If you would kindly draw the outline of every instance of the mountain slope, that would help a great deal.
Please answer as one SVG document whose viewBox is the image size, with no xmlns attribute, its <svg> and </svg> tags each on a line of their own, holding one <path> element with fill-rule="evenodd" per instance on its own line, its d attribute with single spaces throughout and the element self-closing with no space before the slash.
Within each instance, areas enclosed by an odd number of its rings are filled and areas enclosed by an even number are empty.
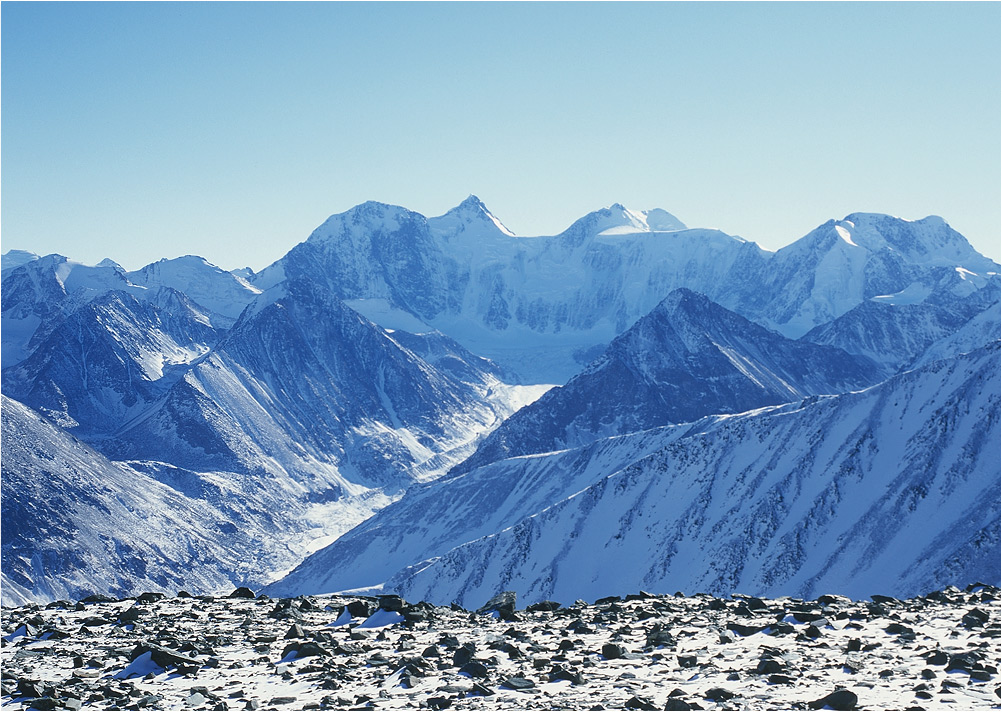
<svg viewBox="0 0 1002 712">
<path fill-rule="evenodd" d="M 515 590 L 525 603 L 550 598 L 566 601 L 640 589 L 658 591 L 690 590 L 812 597 L 829 590 L 860 598 L 875 592 L 903 596 L 972 580 L 999 581 L 999 346 L 997 342 L 968 355 L 933 363 L 861 392 L 821 398 L 734 416 L 715 416 L 693 423 L 598 441 L 581 449 L 502 461 L 414 492 L 310 558 L 270 590 L 286 595 L 378 585 L 414 600 L 479 602 L 502 590 Z"/>
<path fill-rule="evenodd" d="M 264 583 L 259 563 L 272 560 L 282 545 L 260 537 L 266 529 L 261 512 L 253 515 L 254 502 L 237 500 L 233 493 L 225 494 L 213 477 L 190 475 L 191 487 L 196 483 L 224 506 L 213 505 L 208 498 L 193 498 L 125 464 L 114 463 L 12 399 L 0 395 L 2 406 L 2 585 L 4 606 L 39 600 L 78 599 L 95 592 L 116 596 L 134 595 L 145 590 L 174 590 L 213 591 L 248 582 Z"/>
<path fill-rule="evenodd" d="M 109 291 L 80 306 L 62 319 L 27 359 L 3 371 L 4 391 L 65 427 L 74 429 L 81 436 L 112 433 L 126 420 L 147 408 L 175 382 L 181 369 L 209 351 L 220 336 L 209 324 L 208 316 L 182 294 L 170 288 L 161 288 L 152 293 L 144 293 L 142 301 L 124 291 Z"/>
<path fill-rule="evenodd" d="M 854 358 L 839 349 L 790 340 L 759 326 L 687 289 L 675 290 L 650 313 L 613 341 L 604 354 L 566 385 L 552 390 L 536 402 L 518 412 L 487 437 L 472 457 L 455 468 L 456 474 L 513 455 L 525 455 L 581 445 L 599 437 L 617 435 L 673 423 L 693 421 L 708 414 L 734 413 L 796 400 L 812 394 L 833 394 L 864 387 L 880 380 L 881 372 L 865 359 Z"/>
</svg>

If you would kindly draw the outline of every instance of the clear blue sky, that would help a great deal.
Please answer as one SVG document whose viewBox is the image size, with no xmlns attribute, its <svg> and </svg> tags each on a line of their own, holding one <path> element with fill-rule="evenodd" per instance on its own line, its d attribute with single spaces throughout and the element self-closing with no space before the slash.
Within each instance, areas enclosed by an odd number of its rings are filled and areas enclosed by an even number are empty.
<svg viewBox="0 0 1002 712">
<path fill-rule="evenodd" d="M 162 257 L 196 253 L 225 268 L 262 267 L 283 255 L 328 216 L 371 198 L 437 216 L 475 192 L 517 235 L 555 234 L 589 211 L 617 202 L 639 209 L 662 207 L 692 226 L 716 227 L 776 250 L 827 220 L 856 211 L 886 212 L 910 219 L 940 214 L 990 258 L 1000 259 L 1000 103 L 1000 2 L 785 3 L 63 3 L 2 3 L 2 249 L 57 252 L 90 264 L 109 256 L 131 270 Z"/>
</svg>

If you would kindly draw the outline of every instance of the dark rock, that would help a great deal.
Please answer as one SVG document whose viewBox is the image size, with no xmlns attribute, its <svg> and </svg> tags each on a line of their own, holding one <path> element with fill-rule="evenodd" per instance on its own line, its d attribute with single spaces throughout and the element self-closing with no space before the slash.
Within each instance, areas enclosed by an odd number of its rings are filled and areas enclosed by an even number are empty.
<svg viewBox="0 0 1002 712">
<path fill-rule="evenodd" d="M 296 702 L 297 698 L 293 696 L 283 696 L 277 697 L 271 699 L 268 704 L 271 705 L 284 705 L 291 704 Z"/>
<path fill-rule="evenodd" d="M 627 652 L 623 646 L 613 643 L 607 643 L 603 645 L 601 653 L 607 660 L 617 659 L 622 657 Z"/>
<path fill-rule="evenodd" d="M 653 628 L 648 632 L 646 637 L 645 646 L 651 648 L 655 648 L 661 646 L 673 646 L 675 641 L 668 629 L 663 627 L 659 624 L 655 624 Z"/>
<path fill-rule="evenodd" d="M 724 688 L 716 687 L 706 691 L 703 696 L 716 702 L 722 702 L 736 697 L 736 694 Z"/>
<path fill-rule="evenodd" d="M 858 696 L 848 689 L 840 688 L 820 699 L 808 702 L 808 706 L 812 709 L 821 709 L 825 707 L 829 707 L 834 710 L 851 710 L 855 709 L 858 702 Z"/>
<path fill-rule="evenodd" d="M 515 690 L 523 690 L 535 688 L 535 683 L 522 677 L 510 677 L 500 684 L 504 687 Z"/>
<path fill-rule="evenodd" d="M 246 710 L 256 710 L 260 708 L 260 704 L 259 700 L 255 699 L 250 699 L 245 703 L 244 708 Z"/>
<path fill-rule="evenodd" d="M 154 643 L 139 643 L 132 651 L 129 658 L 130 662 L 147 652 L 151 653 L 151 661 L 162 668 L 175 667 L 190 665 L 200 667 L 202 663 L 197 660 Z"/>
<path fill-rule="evenodd" d="M 350 615 L 354 618 L 366 618 L 373 614 L 376 608 L 374 604 L 371 602 L 363 600 L 353 600 L 346 605 L 345 607 Z"/>
<path fill-rule="evenodd" d="M 862 644 L 861 640 L 858 638 L 853 638 L 848 642 L 847 647 L 847 652 L 857 652 L 861 650 Z"/>
<path fill-rule="evenodd" d="M 451 698 L 441 697 L 432 697 L 427 699 L 425 703 L 430 710 L 441 710 L 449 708 L 453 702 Z"/>
<path fill-rule="evenodd" d="M 480 683 L 474 683 L 472 692 L 479 695 L 484 696 L 491 696 L 495 694 L 493 690 L 491 690 L 482 684 Z"/>
<path fill-rule="evenodd" d="M 878 594 L 874 594 L 870 596 L 871 600 L 878 604 L 888 605 L 891 604 L 897 604 L 901 602 L 897 599 L 889 596 Z"/>
<path fill-rule="evenodd" d="M 937 650 L 927 657 L 927 663 L 931 665 L 946 665 L 950 660 L 950 656 L 944 651 Z"/>
<path fill-rule="evenodd" d="M 548 678 L 549 682 L 554 682 L 562 680 L 567 680 L 576 685 L 583 684 L 583 679 L 580 673 L 560 666 L 555 666 L 548 672 Z"/>
<path fill-rule="evenodd" d="M 476 611 L 479 615 L 496 611 L 503 616 L 506 614 L 514 614 L 517 596 L 514 591 L 504 591 L 494 596 L 483 606 Z"/>
<path fill-rule="evenodd" d="M 683 700 L 676 697 L 669 697 L 665 705 L 664 710 L 671 712 L 684 712 L 695 709 L 693 705 Z"/>
<path fill-rule="evenodd" d="M 132 606 L 120 614 L 118 620 L 121 623 L 133 623 L 139 620 L 145 613 L 142 609 Z"/>
<path fill-rule="evenodd" d="M 771 684 L 782 684 L 791 685 L 796 683 L 795 678 L 785 674 L 777 674 L 770 674 L 767 681 Z"/>
<path fill-rule="evenodd" d="M 453 655 L 453 665 L 457 667 L 461 667 L 471 661 L 475 653 L 475 645 L 472 643 L 467 643 L 456 649 Z"/>
<path fill-rule="evenodd" d="M 439 649 L 436 645 L 431 645 L 426 648 L 422 653 L 422 657 L 429 658 L 437 658 L 441 657 L 441 653 Z"/>
<path fill-rule="evenodd" d="M 683 668 L 691 668 L 697 666 L 697 656 L 693 655 L 678 655 L 677 659 L 679 666 Z"/>
<path fill-rule="evenodd" d="M 759 661 L 755 671 L 758 675 L 766 675 L 785 672 L 785 665 L 782 661 L 772 658 L 764 658 Z"/>
<path fill-rule="evenodd" d="M 916 635 L 914 630 L 912 628 L 896 622 L 890 624 L 884 629 L 886 633 L 893 635 L 897 635 L 908 640 L 914 640 Z"/>
<path fill-rule="evenodd" d="M 969 673 L 980 668 L 980 657 L 975 653 L 969 652 L 967 653 L 957 654 L 950 657 L 946 667 L 948 672 L 955 670 L 961 670 Z"/>
<path fill-rule="evenodd" d="M 552 612 L 561 608 L 561 604 L 554 601 L 544 601 L 532 604 L 524 609 L 528 612 Z"/>
<path fill-rule="evenodd" d="M 302 658 L 314 656 L 330 656 L 331 652 L 313 641 L 301 641 L 297 640 L 290 643 L 283 649 L 282 658 L 284 658 L 291 653 L 295 653 L 296 658 Z"/>
<path fill-rule="evenodd" d="M 305 638 L 306 634 L 303 628 L 297 623 L 292 625 L 285 635 L 284 638 L 288 640 L 299 638 Z"/>
<path fill-rule="evenodd" d="M 600 606 L 618 602 L 622 600 L 620 596 L 616 595 L 614 596 L 609 596 L 597 599 L 594 603 L 595 606 Z"/>
<path fill-rule="evenodd" d="M 624 705 L 626 709 L 637 710 L 642 710 L 653 711 L 658 709 L 649 698 L 639 696 L 635 696 L 628 699 Z"/>
<path fill-rule="evenodd" d="M 252 590 L 247 587 L 241 587 L 237 588 L 232 592 L 228 595 L 228 598 L 238 598 L 253 599 L 255 598 L 255 594 Z"/>
<path fill-rule="evenodd" d="M 822 631 L 815 625 L 808 625 L 804 631 L 804 635 L 812 640 L 822 636 Z"/>
<path fill-rule="evenodd" d="M 386 595 L 381 595 L 377 597 L 378 607 L 389 612 L 399 612 L 407 606 L 407 602 L 401 597 L 395 594 L 390 594 Z"/>
<path fill-rule="evenodd" d="M 734 622 L 728 622 L 726 626 L 727 629 L 741 636 L 746 636 L 761 632 L 767 628 L 767 625 L 757 626 L 759 625 L 746 625 Z"/>
<path fill-rule="evenodd" d="M 102 594 L 92 594 L 78 601 L 85 604 L 108 603 L 115 603 L 118 599 Z"/>
<path fill-rule="evenodd" d="M 965 627 L 969 628 L 982 627 L 990 621 L 990 614 L 982 609 L 974 608 L 963 616 L 962 623 Z"/>
<path fill-rule="evenodd" d="M 471 660 L 465 664 L 459 669 L 459 673 L 468 675 L 475 678 L 486 678 L 488 674 L 488 669 L 484 663 L 476 660 Z"/>
<path fill-rule="evenodd" d="M 166 597 L 166 594 L 158 592 L 145 592 L 136 597 L 136 602 L 142 604 L 146 604 L 158 602 Z"/>
</svg>

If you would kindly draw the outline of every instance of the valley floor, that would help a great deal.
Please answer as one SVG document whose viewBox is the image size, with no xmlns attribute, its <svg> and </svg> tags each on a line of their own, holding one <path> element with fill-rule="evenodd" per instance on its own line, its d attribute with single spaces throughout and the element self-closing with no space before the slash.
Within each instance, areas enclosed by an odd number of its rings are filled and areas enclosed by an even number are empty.
<svg viewBox="0 0 1002 712">
<path fill-rule="evenodd" d="M 643 593 L 557 607 L 540 604 L 516 611 L 511 600 L 496 599 L 480 613 L 406 602 L 392 595 L 376 598 L 331 596 L 273 599 L 239 589 L 227 598 L 145 595 L 135 599 L 33 605 L 2 610 L 2 705 L 4 709 L 564 709 L 684 710 L 689 709 L 999 709 L 1000 597 L 996 587 L 975 585 L 964 591 L 949 589 L 906 601 L 878 596 L 867 602 L 826 595 L 817 600 L 657 596 Z"/>
</svg>

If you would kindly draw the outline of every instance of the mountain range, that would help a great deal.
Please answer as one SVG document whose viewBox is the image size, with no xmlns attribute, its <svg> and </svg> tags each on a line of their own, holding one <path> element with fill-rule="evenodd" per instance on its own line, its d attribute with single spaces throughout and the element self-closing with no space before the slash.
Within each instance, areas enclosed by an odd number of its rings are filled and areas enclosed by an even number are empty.
<svg viewBox="0 0 1002 712">
<path fill-rule="evenodd" d="M 999 265 L 980 255 L 939 217 L 911 221 L 863 212 L 825 223 L 776 253 L 715 230 L 691 229 L 665 210 L 634 211 L 617 204 L 585 216 L 555 237 L 516 237 L 475 196 L 433 219 L 399 207 L 369 202 L 333 217 L 261 272 L 223 270 L 195 256 L 166 259 L 130 273 L 109 259 L 91 268 L 58 255 L 7 252 L 2 264 L 3 603 L 175 587 L 206 591 L 247 584 L 286 595 L 364 587 L 469 603 L 510 587 L 527 597 L 600 595 L 620 585 L 806 595 L 835 585 L 855 594 L 872 585 L 899 592 L 998 578 L 998 417 Z"/>
</svg>

